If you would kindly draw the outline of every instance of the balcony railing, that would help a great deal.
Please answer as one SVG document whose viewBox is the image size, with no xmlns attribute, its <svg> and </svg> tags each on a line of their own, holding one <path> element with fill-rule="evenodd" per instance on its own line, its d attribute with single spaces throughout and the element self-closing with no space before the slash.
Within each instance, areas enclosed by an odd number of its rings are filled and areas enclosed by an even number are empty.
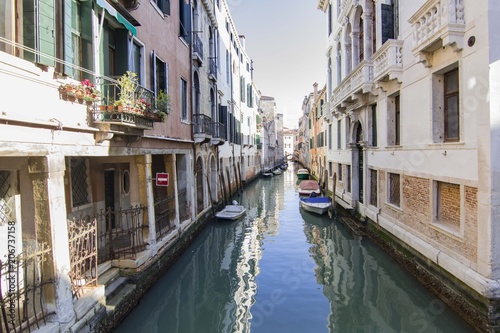
<svg viewBox="0 0 500 333">
<path fill-rule="evenodd" d="M 217 145 L 223 144 L 226 140 L 226 129 L 225 125 L 219 122 L 215 122 L 213 123 L 212 124 L 212 144 Z"/>
<path fill-rule="evenodd" d="M 364 60 L 349 74 L 333 92 L 331 101 L 333 106 L 336 107 L 340 106 L 341 103 L 345 101 L 351 101 L 354 99 L 353 95 L 360 92 L 365 93 L 371 90 L 373 86 L 373 65 L 371 60 Z"/>
<path fill-rule="evenodd" d="M 196 33 L 194 37 L 193 48 L 193 59 L 195 59 L 202 63 L 204 58 L 203 55 L 203 43 L 200 37 L 199 37 Z"/>
<path fill-rule="evenodd" d="M 402 81 L 401 77 L 403 72 L 403 58 L 402 53 L 403 45 L 403 41 L 390 39 L 373 55 L 373 73 L 374 81 L 381 81 L 387 78 L 390 80 L 396 79 L 400 82 Z"/>
<path fill-rule="evenodd" d="M 114 101 L 118 100 L 120 95 L 120 88 L 117 81 L 109 78 L 99 77 L 96 85 L 100 87 L 101 95 L 101 100 L 91 106 L 94 124 L 106 124 L 130 127 L 141 129 L 149 129 L 153 128 L 153 123 L 161 121 L 159 114 L 154 107 L 155 103 L 154 94 L 152 91 L 138 85 L 133 98 L 128 105 L 115 105 Z"/>
<path fill-rule="evenodd" d="M 211 79 L 213 80 L 217 80 L 217 68 L 216 59 L 214 58 L 210 58 L 209 65 L 209 74 Z"/>
<path fill-rule="evenodd" d="M 457 51 L 463 48 L 465 30 L 464 9 L 463 0 L 435 0 L 427 1 L 408 21 L 412 25 L 413 35 L 413 51 L 416 56 L 419 56 L 421 61 L 428 67 L 432 66 L 432 62 L 431 56 L 433 52 L 442 47 L 449 45 Z"/>
<path fill-rule="evenodd" d="M 200 143 L 207 142 L 211 139 L 212 135 L 212 121 L 210 117 L 206 115 L 202 114 L 193 114 L 193 131 L 195 142 Z"/>
</svg>

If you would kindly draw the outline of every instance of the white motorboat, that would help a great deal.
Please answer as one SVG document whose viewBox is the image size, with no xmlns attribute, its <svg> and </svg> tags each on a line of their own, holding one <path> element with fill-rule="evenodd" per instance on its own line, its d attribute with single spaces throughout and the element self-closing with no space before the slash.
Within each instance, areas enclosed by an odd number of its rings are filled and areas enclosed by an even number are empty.
<svg viewBox="0 0 500 333">
<path fill-rule="evenodd" d="M 298 180 L 299 179 L 301 180 L 305 180 L 309 179 L 309 171 L 306 169 L 299 169 L 297 173 Z"/>
<path fill-rule="evenodd" d="M 317 181 L 315 180 L 302 180 L 299 185 L 299 195 L 309 196 L 313 193 L 317 194 L 318 196 L 320 193 L 320 187 Z"/>
<path fill-rule="evenodd" d="M 274 175 L 279 175 L 283 173 L 283 171 L 279 168 L 274 169 L 272 172 Z"/>
<path fill-rule="evenodd" d="M 315 213 L 319 215 L 321 215 L 328 211 L 328 210 L 332 205 L 330 198 L 321 196 L 315 196 L 311 197 L 301 197 L 300 200 L 300 204 L 303 209 L 309 212 Z"/>
<path fill-rule="evenodd" d="M 233 201 L 231 205 L 226 205 L 224 209 L 216 213 L 215 215 L 218 219 L 227 220 L 236 220 L 240 218 L 245 214 L 246 210 L 247 209 L 243 206 L 238 204 L 238 202 L 234 201 Z"/>
</svg>

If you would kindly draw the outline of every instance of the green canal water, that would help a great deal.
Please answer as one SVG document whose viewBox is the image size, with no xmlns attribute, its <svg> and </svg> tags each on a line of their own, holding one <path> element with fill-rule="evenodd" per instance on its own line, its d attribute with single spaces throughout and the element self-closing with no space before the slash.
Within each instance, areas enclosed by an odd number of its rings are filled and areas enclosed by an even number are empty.
<svg viewBox="0 0 500 333">
<path fill-rule="evenodd" d="M 369 240 L 356 238 L 338 221 L 311 215 L 299 209 L 295 175 L 290 167 L 284 174 L 268 179 L 262 179 L 251 184 L 237 200 L 248 208 L 246 216 L 241 221 L 225 223 L 212 221 L 191 246 L 148 293 L 115 331 L 119 333 L 144 332 L 180 333 L 279 332 L 337 332 L 430 333 L 445 332 L 456 333 L 474 331 L 441 301 L 423 287 L 391 258 Z"/>
</svg>

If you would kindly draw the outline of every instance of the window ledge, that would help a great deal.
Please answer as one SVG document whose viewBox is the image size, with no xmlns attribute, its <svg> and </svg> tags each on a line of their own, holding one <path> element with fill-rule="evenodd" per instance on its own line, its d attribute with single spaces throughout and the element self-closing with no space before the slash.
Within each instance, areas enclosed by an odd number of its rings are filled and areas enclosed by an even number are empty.
<svg viewBox="0 0 500 333">
<path fill-rule="evenodd" d="M 465 146 L 465 142 L 461 141 L 457 142 L 450 142 L 432 143 L 431 143 L 426 144 L 430 147 L 447 147 L 447 148 L 455 146 L 460 147 L 461 147 Z"/>
<path fill-rule="evenodd" d="M 401 145 L 393 145 L 391 146 L 387 146 L 384 148 L 389 149 L 401 149 L 404 147 Z"/>
<path fill-rule="evenodd" d="M 385 202 L 385 205 L 389 208 L 398 212 L 403 212 L 402 208 L 388 202 Z"/>
<path fill-rule="evenodd" d="M 164 14 L 163 11 L 159 8 L 154 0 L 150 0 L 150 3 L 158 13 L 164 20 L 165 16 L 165 12 Z"/>
<path fill-rule="evenodd" d="M 464 242 L 463 235 L 458 228 L 450 226 L 450 225 L 436 221 L 430 224 L 431 228 L 448 236 L 458 241 L 463 242 L 463 240 Z"/>
</svg>

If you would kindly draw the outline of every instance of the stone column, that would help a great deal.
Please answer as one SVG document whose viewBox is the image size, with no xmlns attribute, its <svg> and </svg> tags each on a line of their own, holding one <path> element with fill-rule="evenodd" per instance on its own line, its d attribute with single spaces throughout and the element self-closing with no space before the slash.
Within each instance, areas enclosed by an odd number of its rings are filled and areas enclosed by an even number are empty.
<svg viewBox="0 0 500 333">
<path fill-rule="evenodd" d="M 352 69 L 356 68 L 356 67 L 359 63 L 360 49 L 359 42 L 359 38 L 360 32 L 358 31 L 354 31 L 351 33 L 352 53 Z"/>
<path fill-rule="evenodd" d="M 372 57 L 373 53 L 373 13 L 365 10 L 365 11 L 362 16 L 363 18 L 364 41 L 364 59 L 369 61 Z"/>
<path fill-rule="evenodd" d="M 75 321 L 75 314 L 72 301 L 72 290 L 69 278 L 70 266 L 70 260 L 65 193 L 64 177 L 65 169 L 65 158 L 61 155 L 51 155 L 40 157 L 28 157 L 28 168 L 33 188 L 35 221 L 37 242 L 47 244 L 52 251 L 52 256 L 49 256 L 47 265 L 48 269 L 42 273 L 48 278 L 53 278 L 55 282 L 55 293 L 45 291 L 45 304 L 55 312 L 54 321 L 60 323 L 62 332 L 67 330 Z"/>
<path fill-rule="evenodd" d="M 147 153 L 144 157 L 145 161 L 144 170 L 145 168 L 145 178 L 146 192 L 148 212 L 149 234 L 149 244 L 152 255 L 156 255 L 157 251 L 156 234 L 156 228 L 155 213 L 154 198 L 152 172 L 151 166 L 152 162 L 152 155 Z"/>
</svg>

